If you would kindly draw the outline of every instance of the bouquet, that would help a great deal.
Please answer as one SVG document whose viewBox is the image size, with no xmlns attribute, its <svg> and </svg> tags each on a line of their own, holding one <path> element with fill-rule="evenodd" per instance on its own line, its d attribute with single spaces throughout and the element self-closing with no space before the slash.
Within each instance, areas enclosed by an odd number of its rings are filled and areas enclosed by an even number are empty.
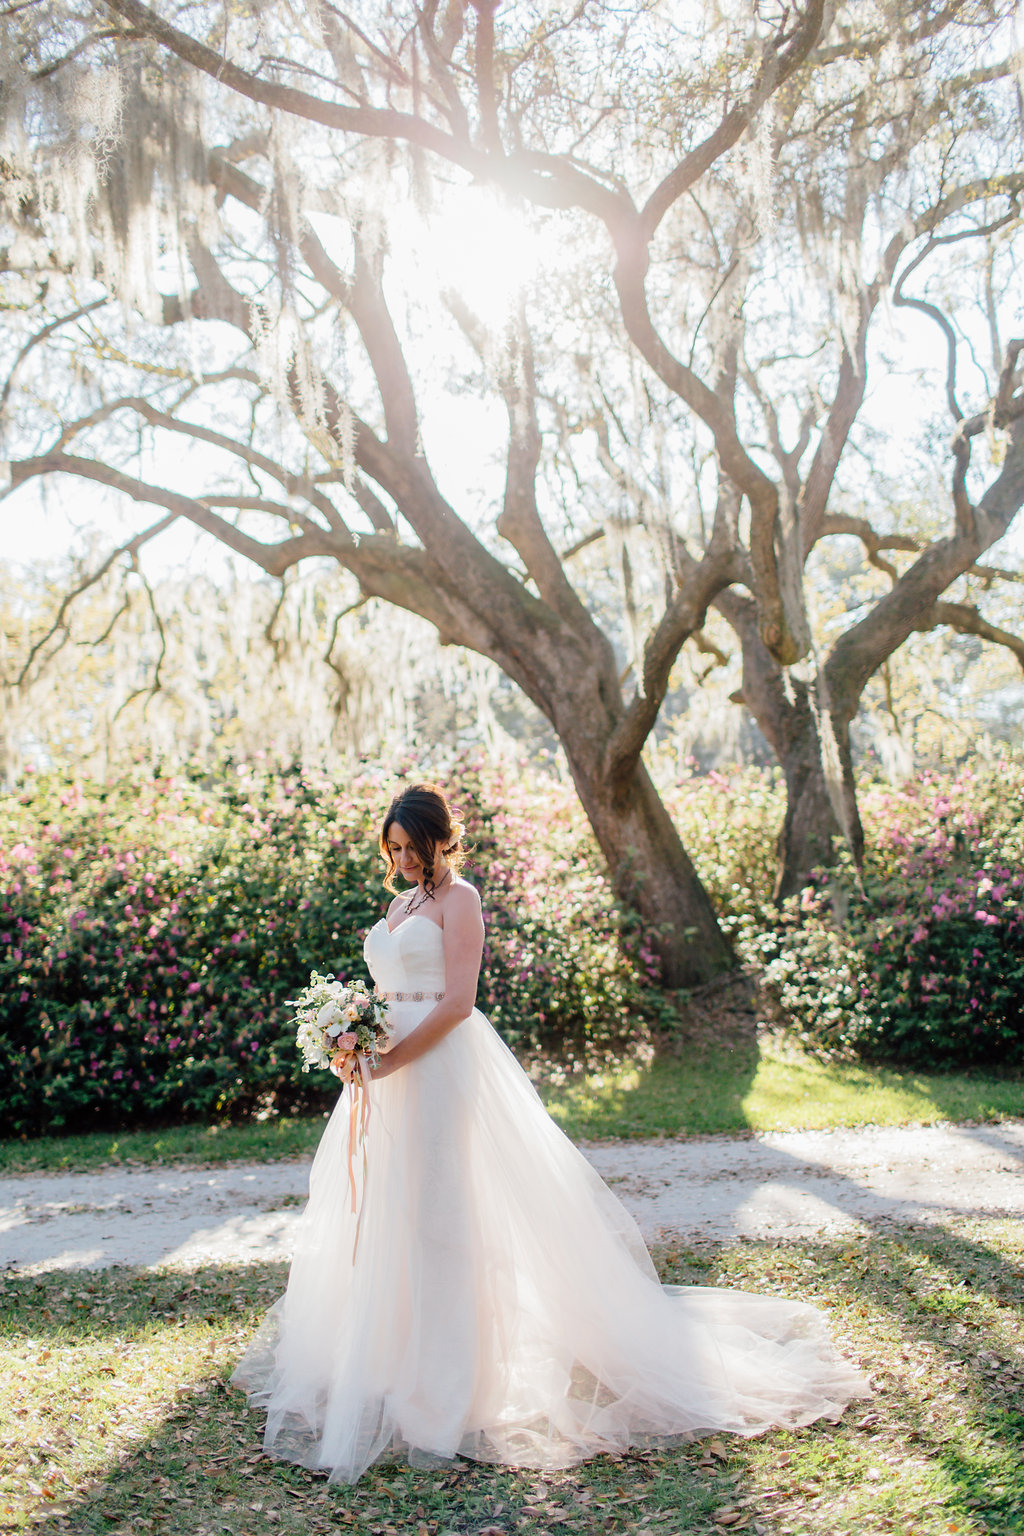
<svg viewBox="0 0 1024 1536">
<path fill-rule="evenodd" d="M 389 1033 L 385 1008 L 361 982 L 346 983 L 314 971 L 309 984 L 296 999 L 287 1001 L 287 1006 L 295 1008 L 297 1024 L 296 1042 L 303 1057 L 303 1071 L 307 1072 L 312 1068 L 331 1068 L 336 1061 L 345 1066 L 344 1057 L 351 1056 L 353 1069 L 357 1064 L 357 1053 L 362 1055 L 370 1066 L 377 1066 L 381 1053 L 387 1049 Z"/>
<path fill-rule="evenodd" d="M 297 1028 L 296 1040 L 303 1057 L 303 1072 L 314 1068 L 336 1068 L 349 1089 L 348 1174 L 353 1215 L 358 1209 L 355 1163 L 356 1146 L 362 1148 L 364 1187 L 368 1171 L 365 1139 L 370 1120 L 370 1068 L 377 1066 L 381 1054 L 388 1049 L 390 1033 L 385 1006 L 371 995 L 363 982 L 347 983 L 313 971 L 309 986 L 286 1005 L 296 1010 Z M 353 1254 L 354 1263 L 362 1210 L 357 1221 Z"/>
</svg>

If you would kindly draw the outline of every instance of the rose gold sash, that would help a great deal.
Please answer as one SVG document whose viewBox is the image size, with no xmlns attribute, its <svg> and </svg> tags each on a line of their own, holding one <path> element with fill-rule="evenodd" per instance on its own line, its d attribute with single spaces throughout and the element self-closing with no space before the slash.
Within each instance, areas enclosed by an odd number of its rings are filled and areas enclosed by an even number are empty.
<svg viewBox="0 0 1024 1536">
<path fill-rule="evenodd" d="M 375 994 L 379 1000 L 387 1002 L 432 1001 L 440 1001 L 446 996 L 446 992 L 432 992 L 416 991 L 412 992 L 392 991 L 379 991 Z"/>
</svg>

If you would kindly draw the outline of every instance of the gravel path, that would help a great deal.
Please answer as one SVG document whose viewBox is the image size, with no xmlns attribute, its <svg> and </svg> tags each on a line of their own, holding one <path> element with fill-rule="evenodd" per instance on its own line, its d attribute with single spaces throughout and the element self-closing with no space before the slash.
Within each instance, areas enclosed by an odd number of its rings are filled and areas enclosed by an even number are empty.
<svg viewBox="0 0 1024 1536">
<path fill-rule="evenodd" d="M 836 1234 L 891 1222 L 958 1224 L 973 1218 L 1024 1217 L 1024 1120 L 989 1125 L 880 1128 L 763 1134 L 751 1138 L 583 1144 L 582 1150 L 635 1216 L 647 1238 L 777 1238 Z M 293 1227 L 306 1198 L 309 1164 L 306 1160 L 265 1164 L 120 1170 L 0 1179 L 0 1266 L 26 1271 L 60 1268 L 99 1268 L 116 1264 L 193 1266 L 207 1261 L 234 1262 L 288 1258 Z"/>
</svg>

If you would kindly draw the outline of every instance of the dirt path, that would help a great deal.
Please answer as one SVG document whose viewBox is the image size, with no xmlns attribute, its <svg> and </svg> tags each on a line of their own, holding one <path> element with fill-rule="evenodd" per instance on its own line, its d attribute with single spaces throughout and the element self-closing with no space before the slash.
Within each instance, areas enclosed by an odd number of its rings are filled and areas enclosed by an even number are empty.
<svg viewBox="0 0 1024 1536">
<path fill-rule="evenodd" d="M 992 1125 L 883 1128 L 765 1134 L 750 1138 L 584 1144 L 585 1154 L 633 1213 L 648 1239 L 812 1236 L 833 1234 L 891 1222 L 931 1222 L 954 1226 L 974 1218 L 1024 1217 L 1024 1120 Z M 293 1225 L 306 1199 L 309 1164 L 305 1162 L 123 1170 L 0 1179 L 0 1266 L 28 1270 L 105 1267 L 113 1264 L 180 1265 L 288 1258 Z"/>
</svg>

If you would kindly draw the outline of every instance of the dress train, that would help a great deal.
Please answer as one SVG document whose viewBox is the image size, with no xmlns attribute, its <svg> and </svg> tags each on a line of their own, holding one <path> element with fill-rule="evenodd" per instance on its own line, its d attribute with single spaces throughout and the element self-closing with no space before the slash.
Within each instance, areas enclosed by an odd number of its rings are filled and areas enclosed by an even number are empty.
<svg viewBox="0 0 1024 1536">
<path fill-rule="evenodd" d="M 266 1449 L 350 1483 L 378 1458 L 399 1454 L 418 1464 L 460 1456 L 521 1466 L 556 1468 L 634 1445 L 666 1444 L 718 1430 L 748 1435 L 838 1415 L 851 1398 L 868 1395 L 865 1378 L 834 1351 L 823 1313 L 801 1302 L 716 1288 L 662 1286 L 633 1218 L 549 1117 L 513 1055 L 476 1010 L 425 1056 L 372 1086 L 372 1114 L 357 1168 L 358 1216 L 350 1210 L 348 1105 L 343 1094 L 316 1152 L 286 1293 L 273 1308 L 231 1379 L 267 1408 Z M 413 915 L 391 932 L 383 921 L 367 935 L 366 958 L 382 991 L 434 993 L 444 989 L 443 938 L 431 919 Z M 408 1034 L 433 1006 L 429 999 L 391 1004 L 396 1039 Z"/>
</svg>

